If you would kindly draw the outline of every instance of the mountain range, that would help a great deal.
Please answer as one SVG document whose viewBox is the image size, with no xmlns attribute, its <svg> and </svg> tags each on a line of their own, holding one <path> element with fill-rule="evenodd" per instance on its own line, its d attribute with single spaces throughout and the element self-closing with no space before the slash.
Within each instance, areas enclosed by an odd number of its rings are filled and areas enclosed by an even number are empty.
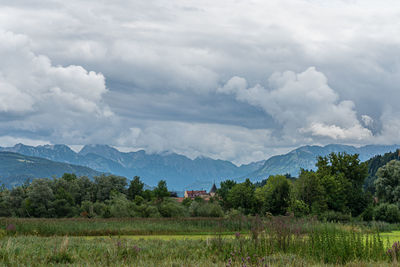
<svg viewBox="0 0 400 267">
<path fill-rule="evenodd" d="M 266 160 L 238 166 L 229 161 L 200 157 L 193 159 L 174 153 L 166 153 L 150 154 L 142 150 L 134 152 L 121 152 L 114 148 L 106 145 L 86 145 L 78 153 L 65 145 L 47 145 L 34 147 L 20 144 L 11 147 L 0 147 L 0 151 L 14 152 L 27 156 L 43 158 L 55 162 L 59 162 L 75 166 L 79 165 L 92 169 L 93 173 L 110 173 L 127 177 L 140 176 L 145 183 L 151 186 L 156 185 L 159 180 L 163 179 L 167 181 L 168 187 L 175 190 L 192 189 L 209 189 L 212 183 L 230 179 L 241 181 L 245 178 L 249 178 L 254 181 L 267 178 L 269 175 L 290 173 L 293 177 L 298 175 L 300 168 L 309 169 L 315 169 L 316 157 L 327 155 L 332 152 L 345 152 L 351 154 L 359 154 L 362 162 L 376 155 L 396 150 L 399 145 L 370 145 L 357 148 L 353 146 L 339 145 L 315 146 L 306 146 L 300 147 L 286 154 L 274 156 Z M 1 167 L 3 161 L 0 157 L 0 176 L 4 176 Z M 15 173 L 9 177 L 14 177 L 19 173 Z"/>
<path fill-rule="evenodd" d="M 359 158 L 361 161 L 365 161 L 377 155 L 395 151 L 400 147 L 399 145 L 371 145 L 363 146 L 358 148 L 353 146 L 334 144 L 323 146 L 303 146 L 283 155 L 274 156 L 265 161 L 264 165 L 259 169 L 249 174 L 248 177 L 255 179 L 265 178 L 270 175 L 281 174 L 289 174 L 295 177 L 297 177 L 301 168 L 309 170 L 316 170 L 317 156 L 325 156 L 333 152 L 337 153 L 340 152 L 345 152 L 349 154 L 359 154 Z"/>
<path fill-rule="evenodd" d="M 169 187 L 176 190 L 181 190 L 193 185 L 206 183 L 203 189 L 208 189 L 210 183 L 214 182 L 219 182 L 229 178 L 240 177 L 252 172 L 261 167 L 264 161 L 237 166 L 229 161 L 217 160 L 205 157 L 200 157 L 193 159 L 174 153 L 149 154 L 142 150 L 135 152 L 121 152 L 114 148 L 106 145 L 86 145 L 77 153 L 65 145 L 47 145 L 34 147 L 21 144 L 18 144 L 12 147 L 0 147 L 0 151 L 5 151 L 17 153 L 24 155 L 44 158 L 49 160 L 88 167 L 99 172 L 116 174 L 130 178 L 134 176 L 140 176 L 143 181 L 150 186 L 154 186 L 162 179 L 166 180 Z"/>
<path fill-rule="evenodd" d="M 65 163 L 52 161 L 42 158 L 23 155 L 11 152 L 0 152 L 0 183 L 6 185 L 7 187 L 11 187 L 22 184 L 28 180 L 28 181 L 34 178 L 41 178 L 60 177 L 65 173 L 74 173 L 78 176 L 85 176 L 92 177 L 100 175 L 102 173 L 86 167 Z"/>
</svg>

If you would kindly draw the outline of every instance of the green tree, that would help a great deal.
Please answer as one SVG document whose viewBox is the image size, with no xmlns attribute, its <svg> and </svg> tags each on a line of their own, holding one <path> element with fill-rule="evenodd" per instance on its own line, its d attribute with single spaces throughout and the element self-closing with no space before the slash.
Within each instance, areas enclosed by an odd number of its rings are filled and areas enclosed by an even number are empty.
<svg viewBox="0 0 400 267">
<path fill-rule="evenodd" d="M 77 183 L 79 187 L 79 191 L 77 200 L 76 201 L 77 204 L 81 204 L 83 201 L 87 201 L 94 202 L 96 199 L 97 189 L 97 185 L 93 182 L 86 176 L 83 176 L 78 178 Z"/>
<path fill-rule="evenodd" d="M 376 195 L 381 203 L 383 202 L 400 205 L 400 161 L 392 160 L 382 167 L 378 169 L 377 174 L 377 178 L 375 182 Z"/>
<path fill-rule="evenodd" d="M 100 176 L 94 177 L 94 178 L 96 185 L 96 200 L 103 202 L 104 201 L 110 199 L 111 193 L 114 192 L 124 193 L 125 195 L 126 191 L 127 181 L 125 177 L 110 175 L 108 176 L 102 175 Z"/>
<path fill-rule="evenodd" d="M 246 181 L 242 183 L 234 185 L 231 190 L 229 190 L 227 197 L 227 201 L 229 205 L 233 208 L 237 209 L 241 209 L 246 214 L 255 213 L 256 208 L 255 206 L 256 202 L 255 195 L 255 187 L 248 178 Z"/>
<path fill-rule="evenodd" d="M 334 179 L 343 181 L 344 178 L 349 183 L 341 182 L 340 186 L 345 186 L 344 190 L 340 189 L 345 197 L 345 201 L 347 208 L 353 216 L 357 216 L 362 213 L 364 209 L 368 206 L 368 202 L 367 196 L 363 190 L 363 184 L 368 174 L 367 163 L 361 163 L 358 157 L 358 154 L 350 155 L 346 153 L 332 153 L 325 157 L 319 157 L 316 166 L 318 167 L 317 174 L 320 178 L 327 176 L 334 176 Z"/>
<path fill-rule="evenodd" d="M 155 197 L 159 200 L 163 200 L 164 198 L 169 196 L 171 194 L 168 191 L 167 185 L 165 180 L 160 180 L 157 187 L 154 190 Z"/>
<path fill-rule="evenodd" d="M 41 217 L 52 217 L 54 214 L 54 210 L 51 209 L 51 203 L 54 199 L 54 194 L 51 188 L 51 181 L 47 179 L 35 179 L 31 184 L 28 189 L 27 198 L 25 201 L 25 206 L 28 212 L 28 216 Z"/>
<path fill-rule="evenodd" d="M 126 195 L 118 192 L 112 192 L 110 200 L 107 200 L 106 203 L 109 207 L 111 215 L 111 217 L 123 218 L 130 217 L 134 217 L 135 215 L 135 204 L 127 199 Z"/>
<path fill-rule="evenodd" d="M 266 183 L 263 187 L 257 188 L 255 195 L 257 200 L 261 205 L 263 213 L 268 212 L 272 213 L 274 215 L 284 215 L 287 211 L 290 204 L 290 184 L 288 180 L 285 176 L 281 175 L 277 175 L 269 177 Z"/>
<path fill-rule="evenodd" d="M 400 212 L 398 206 L 394 204 L 384 203 L 383 203 L 376 207 L 374 212 L 375 214 L 375 220 L 381 221 L 385 221 L 391 223 L 396 223 L 400 222 Z"/>
<path fill-rule="evenodd" d="M 9 197 L 10 207 L 14 216 L 17 216 L 24 217 L 28 215 L 26 210 L 23 206 L 24 202 L 27 197 L 27 187 L 23 186 L 17 186 L 19 187 L 14 187 L 10 192 Z"/>
<path fill-rule="evenodd" d="M 231 208 L 231 204 L 228 200 L 228 195 L 230 190 L 237 184 L 235 181 L 231 180 L 227 180 L 220 183 L 220 187 L 221 188 L 217 189 L 217 194 L 220 200 L 221 206 L 226 210 L 227 210 Z"/>
<path fill-rule="evenodd" d="M 325 196 L 324 200 L 326 201 L 327 209 L 345 213 L 348 212 L 347 201 L 348 197 L 346 195 L 351 185 L 350 181 L 346 179 L 343 173 L 339 173 L 335 175 L 327 175 L 320 177 L 320 182 L 324 190 Z"/>
<path fill-rule="evenodd" d="M 301 201 L 309 207 L 306 210 L 312 211 L 314 213 L 319 213 L 327 209 L 325 194 L 325 189 L 322 185 L 318 176 L 315 172 L 302 169 L 298 179 L 294 185 L 294 192 L 295 198 Z"/>
<path fill-rule="evenodd" d="M 144 183 L 140 181 L 140 177 L 136 176 L 130 182 L 130 184 L 127 191 L 127 195 L 128 199 L 133 200 L 134 200 L 136 196 L 141 196 L 143 195 L 143 191 Z"/>
<path fill-rule="evenodd" d="M 5 188 L 1 188 L 3 189 L 0 189 L 0 217 L 7 217 L 12 215 L 12 210 L 10 201 L 10 191 Z"/>
<path fill-rule="evenodd" d="M 175 201 L 175 200 L 170 199 L 168 200 L 162 201 L 158 206 L 159 213 L 164 217 L 183 217 L 187 215 L 187 212 L 185 208 L 182 204 Z"/>
</svg>

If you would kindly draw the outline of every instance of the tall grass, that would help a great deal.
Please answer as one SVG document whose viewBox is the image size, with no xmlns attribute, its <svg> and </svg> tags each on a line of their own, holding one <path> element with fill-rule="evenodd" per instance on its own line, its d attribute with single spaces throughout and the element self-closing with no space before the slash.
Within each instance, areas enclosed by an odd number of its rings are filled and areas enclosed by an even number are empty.
<svg viewBox="0 0 400 267">
<path fill-rule="evenodd" d="M 345 264 L 350 262 L 359 261 L 375 262 L 391 260 L 386 252 L 384 243 L 378 232 L 372 234 L 353 230 L 346 230 L 338 225 L 326 223 L 321 224 L 314 221 L 308 221 L 291 217 L 275 217 L 265 222 L 260 222 L 257 230 L 253 229 L 251 238 L 245 238 L 238 234 L 235 241 L 224 240 L 219 237 L 213 239 L 209 248 L 212 251 L 214 251 L 229 264 L 233 263 L 244 262 L 254 264 L 258 264 L 266 259 L 265 256 L 272 255 L 282 254 L 289 255 L 295 255 L 300 258 L 329 264 Z"/>
<path fill-rule="evenodd" d="M 28 235 L 51 236 L 55 235 L 62 236 L 68 235 L 71 236 L 88 236 L 143 235 L 166 234 L 176 235 L 177 234 L 213 234 L 217 232 L 232 233 L 236 231 L 250 231 L 253 219 L 240 216 L 234 219 L 214 218 L 182 218 L 178 219 L 174 218 L 140 219 L 133 218 L 103 219 L 44 219 L 8 218 L 0 218 L 0 229 L 5 229 L 10 225 L 15 225 L 15 234 L 22 235 Z"/>
<path fill-rule="evenodd" d="M 0 262 L 6 265 L 61 265 L 66 264 L 96 266 L 101 265 L 124 266 L 305 266 L 320 265 L 324 266 L 349 264 L 356 267 L 358 263 L 363 266 L 387 266 L 391 261 L 397 262 L 400 252 L 400 245 L 396 244 L 390 251 L 378 232 L 364 231 L 363 228 L 331 223 L 321 223 L 311 219 L 300 219 L 284 216 L 280 217 L 261 218 L 257 217 L 251 218 L 240 217 L 227 219 L 210 219 L 206 218 L 186 219 L 100 219 L 93 220 L 77 219 L 63 219 L 59 220 L 45 219 L 0 219 L 4 231 L 0 238 Z M 153 240 L 119 238 L 112 235 L 114 232 L 123 235 L 135 233 L 145 234 L 214 233 L 214 238 L 205 239 Z M 88 239 L 80 236 L 99 235 L 108 236 L 104 233 L 111 233 L 109 237 L 96 237 Z M 232 232 L 234 237 L 226 238 L 223 233 Z"/>
</svg>

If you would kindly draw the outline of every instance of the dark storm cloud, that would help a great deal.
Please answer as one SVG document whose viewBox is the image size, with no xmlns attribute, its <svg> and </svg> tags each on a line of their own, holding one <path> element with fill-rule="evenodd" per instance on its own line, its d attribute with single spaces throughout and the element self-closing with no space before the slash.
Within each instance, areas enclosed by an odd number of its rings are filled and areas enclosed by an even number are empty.
<svg viewBox="0 0 400 267">
<path fill-rule="evenodd" d="M 378 143 L 395 143 L 400 141 L 400 109 L 397 102 L 400 97 L 400 48 L 399 25 L 393 22 L 399 20 L 400 8 L 398 1 L 386 1 L 384 5 L 375 1 L 276 0 L 272 1 L 200 1 L 53 1 L 3 1 L 0 5 L 0 28 L 3 38 L 0 44 L 0 51 L 16 59 L 0 65 L 0 142 L 10 144 L 15 141 L 65 143 L 72 145 L 82 145 L 88 143 L 106 143 L 122 147 L 141 148 L 153 151 L 171 150 L 191 156 L 203 155 L 243 162 L 261 159 L 301 144 L 346 143 L 355 144 Z"/>
</svg>

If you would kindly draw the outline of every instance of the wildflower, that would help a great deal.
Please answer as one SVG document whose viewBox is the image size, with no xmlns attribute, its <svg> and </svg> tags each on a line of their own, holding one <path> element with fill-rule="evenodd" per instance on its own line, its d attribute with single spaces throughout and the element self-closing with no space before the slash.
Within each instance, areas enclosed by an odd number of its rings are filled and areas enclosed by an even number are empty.
<svg viewBox="0 0 400 267">
<path fill-rule="evenodd" d="M 240 238 L 241 235 L 240 232 L 236 232 L 235 235 L 236 238 Z"/>
<path fill-rule="evenodd" d="M 13 224 L 8 224 L 6 228 L 6 231 L 13 232 L 17 231 L 16 230 L 16 226 Z"/>
</svg>

